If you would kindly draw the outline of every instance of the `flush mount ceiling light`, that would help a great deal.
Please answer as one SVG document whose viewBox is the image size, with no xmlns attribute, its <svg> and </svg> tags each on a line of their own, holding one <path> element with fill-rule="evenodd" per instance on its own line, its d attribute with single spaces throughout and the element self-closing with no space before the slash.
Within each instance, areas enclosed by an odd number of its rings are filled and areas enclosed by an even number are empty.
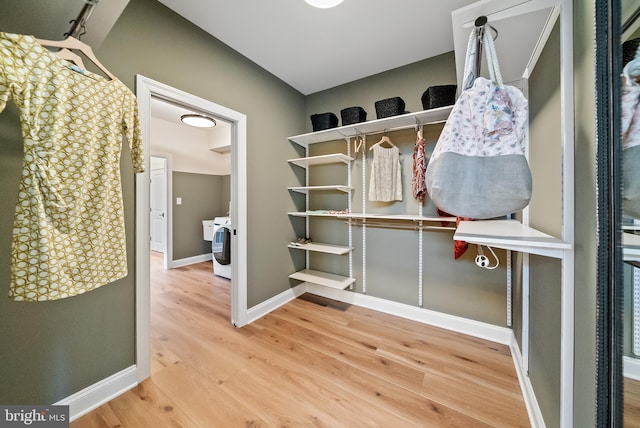
<svg viewBox="0 0 640 428">
<path fill-rule="evenodd" d="M 202 128 L 210 128 L 216 126 L 216 121 L 212 118 L 208 116 L 201 114 L 191 113 L 189 114 L 185 114 L 180 117 L 181 121 L 186 124 L 190 126 Z"/>
<path fill-rule="evenodd" d="M 305 0 L 307 3 L 315 7 L 320 8 L 329 8 L 334 7 L 340 4 L 344 0 Z"/>
</svg>

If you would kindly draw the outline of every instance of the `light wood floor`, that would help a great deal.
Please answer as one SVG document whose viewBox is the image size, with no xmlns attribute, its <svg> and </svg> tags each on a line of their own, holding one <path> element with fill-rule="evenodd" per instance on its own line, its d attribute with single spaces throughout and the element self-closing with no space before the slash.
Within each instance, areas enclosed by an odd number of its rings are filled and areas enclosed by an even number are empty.
<svg viewBox="0 0 640 428">
<path fill-rule="evenodd" d="M 248 326 L 238 329 L 230 325 L 230 282 L 211 275 L 212 263 L 203 263 L 164 272 L 158 257 L 152 257 L 152 376 L 138 386 L 72 423 L 72 428 L 115 427 L 363 427 L 519 427 L 530 426 L 508 347 L 458 334 L 357 307 L 306 295 L 287 304 Z"/>
<path fill-rule="evenodd" d="M 628 378 L 624 378 L 624 426 L 628 428 L 636 427 L 640 427 L 640 381 L 635 380 Z"/>
</svg>

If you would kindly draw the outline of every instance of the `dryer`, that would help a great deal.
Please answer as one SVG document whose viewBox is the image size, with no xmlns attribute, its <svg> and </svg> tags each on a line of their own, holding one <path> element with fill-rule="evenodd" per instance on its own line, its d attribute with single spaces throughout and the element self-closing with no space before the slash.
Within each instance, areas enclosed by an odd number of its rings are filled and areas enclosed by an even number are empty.
<svg viewBox="0 0 640 428">
<path fill-rule="evenodd" d="M 212 245 L 213 267 L 213 271 L 215 275 L 229 279 L 231 279 L 231 224 L 230 217 L 215 217 L 213 223 L 214 223 Z"/>
</svg>

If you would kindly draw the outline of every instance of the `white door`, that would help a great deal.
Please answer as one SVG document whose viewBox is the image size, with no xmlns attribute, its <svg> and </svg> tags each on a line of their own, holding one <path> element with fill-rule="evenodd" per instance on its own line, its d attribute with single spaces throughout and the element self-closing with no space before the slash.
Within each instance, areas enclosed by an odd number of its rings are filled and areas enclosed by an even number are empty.
<svg viewBox="0 0 640 428">
<path fill-rule="evenodd" d="M 151 232 L 150 246 L 150 250 L 164 253 L 166 250 L 166 204 L 167 200 L 166 177 L 166 159 L 153 157 L 152 164 L 157 162 L 158 166 L 152 168 L 151 172 L 150 197 L 150 234 Z"/>
</svg>

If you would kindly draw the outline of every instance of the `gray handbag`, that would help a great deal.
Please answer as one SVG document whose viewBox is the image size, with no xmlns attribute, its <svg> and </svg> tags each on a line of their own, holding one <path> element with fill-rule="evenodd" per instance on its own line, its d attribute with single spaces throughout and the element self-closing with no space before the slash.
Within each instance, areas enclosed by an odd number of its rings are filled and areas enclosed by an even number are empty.
<svg viewBox="0 0 640 428">
<path fill-rule="evenodd" d="M 456 102 L 440 136 L 428 163 L 425 180 L 428 194 L 438 208 L 454 216 L 484 219 L 504 216 L 526 207 L 530 201 L 532 189 L 532 179 L 525 153 L 528 112 L 528 101 L 517 88 L 503 84 L 497 61 L 493 40 L 488 31 L 484 31 L 484 43 L 491 80 L 481 77 L 471 80 L 472 86 L 465 88 Z M 471 76 L 471 59 L 475 54 L 475 27 L 469 38 L 464 76 Z"/>
</svg>

